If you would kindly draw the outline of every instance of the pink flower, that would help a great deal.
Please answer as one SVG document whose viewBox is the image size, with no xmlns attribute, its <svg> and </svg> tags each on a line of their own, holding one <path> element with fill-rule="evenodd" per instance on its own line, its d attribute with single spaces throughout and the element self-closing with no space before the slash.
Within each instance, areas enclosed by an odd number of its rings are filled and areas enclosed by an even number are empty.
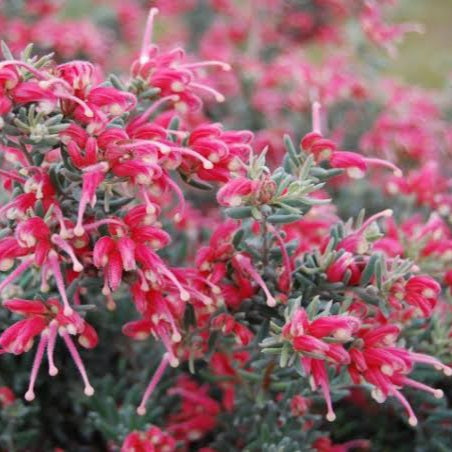
<svg viewBox="0 0 452 452">
<path fill-rule="evenodd" d="M 217 66 L 224 70 L 229 70 L 230 66 L 225 63 L 217 61 L 208 61 L 197 63 L 192 63 L 184 62 L 185 53 L 182 49 L 178 48 L 166 53 L 160 53 L 159 48 L 151 44 L 154 17 L 158 12 L 157 8 L 151 8 L 149 15 L 145 32 L 143 39 L 141 52 L 139 60 L 135 61 L 132 66 L 132 76 L 141 78 L 147 82 L 149 86 L 159 88 L 162 96 L 176 96 L 176 107 L 182 111 L 189 110 L 195 111 L 200 109 L 202 103 L 198 93 L 212 95 L 217 102 L 224 102 L 224 96 L 206 84 L 199 82 L 196 69 L 211 66 Z"/>
<path fill-rule="evenodd" d="M 237 254 L 233 257 L 232 264 L 240 273 L 249 277 L 255 281 L 260 287 L 264 293 L 266 297 L 266 302 L 267 306 L 272 307 L 276 306 L 277 302 L 269 290 L 263 279 L 254 267 L 252 262 L 250 258 L 243 254 Z"/>
<path fill-rule="evenodd" d="M 360 450 L 370 450 L 371 446 L 370 441 L 363 439 L 359 439 L 348 441 L 344 443 L 340 444 L 333 444 L 330 438 L 325 436 L 317 438 L 314 442 L 313 446 L 316 452 L 348 452 L 351 450 L 359 449 Z"/>
<path fill-rule="evenodd" d="M 192 173 L 204 180 L 227 182 L 233 174 L 242 174 L 244 170 L 243 162 L 247 160 L 251 150 L 250 143 L 253 138 L 253 133 L 246 131 L 223 131 L 220 124 L 204 124 L 195 128 L 189 135 L 186 145 L 195 151 L 212 163 L 212 168 L 206 168 L 200 164 L 199 159 L 194 159 L 189 156 L 183 161 L 180 170 L 189 177 Z"/>
<path fill-rule="evenodd" d="M 417 419 L 409 403 L 399 390 L 404 387 L 408 386 L 431 393 L 438 398 L 443 397 L 443 392 L 411 379 L 407 376 L 412 370 L 415 363 L 421 363 L 428 364 L 443 372 L 447 375 L 452 375 L 452 369 L 444 365 L 439 361 L 427 355 L 416 353 L 394 345 L 401 329 L 394 325 L 385 325 L 369 328 L 363 328 L 358 334 L 359 339 L 349 351 L 351 362 L 349 366 L 349 372 L 353 381 L 359 383 L 364 380 L 375 386 L 372 392 L 374 399 L 381 403 L 389 396 L 396 397 L 405 408 L 409 416 L 409 424 L 415 426 L 417 423 Z"/>
<path fill-rule="evenodd" d="M 372 0 L 366 0 L 360 18 L 362 28 L 368 37 L 377 44 L 386 49 L 391 56 L 395 56 L 397 51 L 396 44 L 401 41 L 406 33 L 411 32 L 422 32 L 423 28 L 421 25 L 414 23 L 406 23 L 393 25 L 389 25 L 383 22 L 381 7 L 378 3 Z"/>
<path fill-rule="evenodd" d="M 290 403 L 291 415 L 297 417 L 306 415 L 309 411 L 311 404 L 311 400 L 308 399 L 300 395 L 296 395 L 291 399 Z"/>
<path fill-rule="evenodd" d="M 84 393 L 90 397 L 95 391 L 89 382 L 85 368 L 70 336 L 78 334 L 78 341 L 84 348 L 92 348 L 96 346 L 98 341 L 97 334 L 92 326 L 87 323 L 77 314 L 65 315 L 61 309 L 60 303 L 55 299 L 51 299 L 46 302 L 35 300 L 12 299 L 4 301 L 3 305 L 12 312 L 25 316 L 26 318 L 17 322 L 5 330 L 0 336 L 0 343 L 1 351 L 16 354 L 21 354 L 28 351 L 33 345 L 35 337 L 40 336 L 40 340 L 37 349 L 31 373 L 29 386 L 25 396 L 26 400 L 31 401 L 35 398 L 34 387 L 44 353 L 47 349 L 47 356 L 49 364 L 49 374 L 54 377 L 58 372 L 53 359 L 53 355 L 56 338 L 58 334 L 62 337 L 80 373 L 85 385 Z"/>
<path fill-rule="evenodd" d="M 235 320 L 233 316 L 224 313 L 215 317 L 212 321 L 212 327 L 215 329 L 219 329 L 222 333 L 226 335 L 231 334 L 235 336 L 238 343 L 245 346 L 249 344 L 253 338 L 253 333 L 245 326 L 239 322 Z"/>
<path fill-rule="evenodd" d="M 151 426 L 146 432 L 135 431 L 128 434 L 125 439 L 121 447 L 121 452 L 172 452 L 176 450 L 176 441 L 172 436 L 155 426 Z"/>
<path fill-rule="evenodd" d="M 329 282 L 341 282 L 348 279 L 348 284 L 353 285 L 358 285 L 361 275 L 361 274 L 364 269 L 363 263 L 356 260 L 353 254 L 349 252 L 345 252 L 330 265 L 326 271 L 326 276 Z"/>
<path fill-rule="evenodd" d="M 15 399 L 15 396 L 13 392 L 9 387 L 5 386 L 1 386 L 0 389 L 0 403 L 2 407 L 6 407 L 14 403 Z"/>
<path fill-rule="evenodd" d="M 168 395 L 178 396 L 181 400 L 181 406 L 180 411 L 175 413 L 170 416 L 168 424 L 167 431 L 178 440 L 186 442 L 194 441 L 200 439 L 205 435 L 212 431 L 217 425 L 217 417 L 220 412 L 220 404 L 208 394 L 209 388 L 207 385 L 200 386 L 193 380 L 185 376 L 181 376 L 178 381 L 176 386 L 168 390 Z"/>
<path fill-rule="evenodd" d="M 305 309 L 299 308 L 285 324 L 281 333 L 283 339 L 290 342 L 294 350 L 300 353 L 302 363 L 308 374 L 312 375 L 314 387 L 320 386 L 324 395 L 328 408 L 327 419 L 331 421 L 336 418 L 332 406 L 328 378 L 324 362 L 330 362 L 340 365 L 346 365 L 350 363 L 350 358 L 347 351 L 341 344 L 352 340 L 354 335 L 358 330 L 361 324 L 360 320 L 356 317 L 344 315 L 332 315 L 319 317 L 314 320 L 309 320 Z M 335 338 L 334 342 L 324 339 Z"/>
<path fill-rule="evenodd" d="M 217 193 L 217 200 L 220 205 L 228 207 L 237 207 L 248 203 L 251 198 L 256 195 L 257 181 L 252 181 L 245 178 L 236 178 L 225 184 Z"/>
<path fill-rule="evenodd" d="M 300 143 L 302 149 L 307 152 L 312 153 L 317 161 L 327 160 L 333 168 L 337 168 L 346 169 L 349 176 L 355 178 L 362 178 L 369 166 L 376 166 L 391 169 L 396 177 L 401 177 L 402 173 L 400 169 L 392 163 L 383 159 L 365 157 L 353 152 L 338 150 L 336 145 L 333 141 L 323 138 L 321 131 L 321 118 L 320 114 L 321 106 L 317 101 L 312 104 L 313 131 L 305 135 Z"/>
<path fill-rule="evenodd" d="M 390 299 L 395 307 L 400 306 L 402 301 L 417 308 L 423 317 L 430 317 L 431 314 L 437 302 L 438 297 L 441 291 L 441 287 L 432 277 L 419 275 L 413 276 L 406 281 L 398 280 L 391 289 Z"/>
</svg>

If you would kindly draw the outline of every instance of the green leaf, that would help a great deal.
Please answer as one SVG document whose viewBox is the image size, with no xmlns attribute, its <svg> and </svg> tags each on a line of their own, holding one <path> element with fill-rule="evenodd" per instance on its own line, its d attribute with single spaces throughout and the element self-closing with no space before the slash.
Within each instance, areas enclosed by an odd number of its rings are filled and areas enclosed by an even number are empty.
<svg viewBox="0 0 452 452">
<path fill-rule="evenodd" d="M 303 215 L 289 214 L 285 215 L 281 214 L 276 214 L 269 216 L 267 219 L 269 223 L 274 224 L 286 224 L 294 222 L 299 220 L 302 216 Z"/>
<path fill-rule="evenodd" d="M 15 59 L 7 44 L 2 40 L 0 44 L 2 52 L 3 55 L 5 60 L 13 60 Z"/>
<path fill-rule="evenodd" d="M 378 253 L 374 253 L 370 258 L 363 272 L 362 273 L 360 280 L 360 284 L 361 286 L 365 286 L 369 283 L 373 276 L 375 276 L 376 270 L 377 265 L 380 265 L 379 261 L 381 260 L 381 255 Z"/>
<path fill-rule="evenodd" d="M 252 208 L 248 206 L 243 206 L 245 207 L 237 207 L 227 208 L 225 211 L 226 215 L 231 218 L 236 219 L 243 219 L 250 218 L 252 215 Z"/>
<path fill-rule="evenodd" d="M 284 145 L 292 162 L 297 166 L 299 166 L 300 162 L 296 149 L 290 136 L 286 134 L 283 138 Z"/>
<path fill-rule="evenodd" d="M 235 249 L 239 249 L 238 248 L 244 236 L 244 231 L 243 229 L 239 229 L 234 235 L 232 241 L 233 245 Z"/>
</svg>

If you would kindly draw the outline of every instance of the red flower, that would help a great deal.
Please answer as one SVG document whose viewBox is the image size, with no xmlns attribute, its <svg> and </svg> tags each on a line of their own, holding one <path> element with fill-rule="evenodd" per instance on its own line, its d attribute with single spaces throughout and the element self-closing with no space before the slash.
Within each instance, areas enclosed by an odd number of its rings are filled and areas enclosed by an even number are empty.
<svg viewBox="0 0 452 452">
<path fill-rule="evenodd" d="M 394 325 L 387 325 L 370 328 L 364 328 L 357 333 L 359 340 L 350 348 L 349 353 L 351 360 L 348 370 L 354 383 L 360 383 L 364 380 L 373 385 L 372 397 L 381 404 L 388 396 L 394 396 L 400 401 L 407 411 L 410 425 L 416 426 L 417 419 L 409 403 L 399 390 L 405 386 L 408 386 L 431 393 L 438 398 L 443 397 L 443 392 L 411 379 L 407 376 L 412 370 L 415 363 L 422 363 L 431 365 L 441 370 L 447 375 L 452 375 L 452 369 L 444 365 L 436 359 L 426 355 L 415 353 L 394 345 L 401 329 Z"/>
<path fill-rule="evenodd" d="M 34 387 L 39 368 L 46 350 L 49 363 L 49 374 L 53 377 L 58 371 L 54 363 L 53 356 L 56 338 L 58 334 L 62 337 L 80 373 L 85 385 L 84 393 L 90 397 L 95 391 L 89 382 L 85 368 L 70 336 L 78 334 L 78 341 L 84 348 L 92 348 L 96 346 L 98 341 L 97 334 L 92 326 L 87 323 L 76 313 L 67 316 L 62 312 L 60 304 L 55 298 L 45 302 L 38 300 L 11 299 L 4 302 L 3 305 L 12 312 L 25 316 L 26 318 L 17 322 L 5 330 L 0 336 L 0 342 L 1 352 L 7 352 L 15 354 L 21 354 L 28 351 L 33 345 L 35 337 L 41 335 L 31 373 L 29 386 L 25 396 L 26 400 L 31 401 L 35 398 Z"/>
</svg>

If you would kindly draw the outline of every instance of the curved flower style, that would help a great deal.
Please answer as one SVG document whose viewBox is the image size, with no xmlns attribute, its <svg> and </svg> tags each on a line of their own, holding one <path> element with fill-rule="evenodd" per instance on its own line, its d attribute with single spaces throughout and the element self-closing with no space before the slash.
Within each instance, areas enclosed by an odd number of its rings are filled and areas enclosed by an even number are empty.
<svg viewBox="0 0 452 452">
<path fill-rule="evenodd" d="M 57 336 L 62 337 L 79 371 L 85 386 L 84 391 L 87 396 L 93 396 L 94 390 L 89 382 L 85 368 L 71 337 L 77 335 L 79 344 L 88 349 L 95 347 L 98 341 L 97 334 L 93 327 L 76 313 L 69 315 L 64 314 L 58 299 L 50 299 L 46 302 L 38 300 L 11 299 L 5 301 L 2 305 L 12 312 L 25 316 L 25 319 L 19 321 L 8 328 L 0 335 L 0 353 L 22 354 L 30 350 L 36 337 L 40 337 L 31 373 L 29 386 L 25 396 L 26 400 L 31 401 L 35 398 L 34 387 L 44 353 L 46 350 L 49 366 L 49 375 L 54 376 L 58 374 L 58 370 L 54 363 L 53 355 Z"/>
</svg>

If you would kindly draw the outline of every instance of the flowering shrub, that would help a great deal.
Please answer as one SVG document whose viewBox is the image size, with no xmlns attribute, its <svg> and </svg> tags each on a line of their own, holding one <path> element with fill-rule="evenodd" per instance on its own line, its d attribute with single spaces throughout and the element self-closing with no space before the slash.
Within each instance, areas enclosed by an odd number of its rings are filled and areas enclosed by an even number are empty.
<svg viewBox="0 0 452 452">
<path fill-rule="evenodd" d="M 359 24 L 361 42 L 368 47 L 377 44 L 392 55 L 404 32 L 421 30 L 416 24 L 389 24 L 383 20 L 386 2 L 333 0 L 244 2 L 210 1 L 151 2 L 140 50 L 130 62 L 121 56 L 120 44 L 134 44 L 141 15 L 149 7 L 138 2 L 112 2 L 118 24 L 117 37 L 106 38 L 93 23 L 59 19 L 60 2 L 37 0 L 21 5 L 22 17 L 11 19 L 15 6 L 6 1 L 1 16 L 5 29 L 0 66 L 0 179 L 2 186 L 0 217 L 1 374 L 0 383 L 1 446 L 7 450 L 54 450 L 189 451 L 339 451 L 396 448 L 403 450 L 448 450 L 451 415 L 451 320 L 452 254 L 450 165 L 444 155 L 450 151 L 449 126 L 434 95 L 387 80 L 382 95 L 344 52 L 314 65 L 300 50 L 301 45 L 339 46 L 354 51 L 345 29 L 349 21 Z M 163 23 L 176 24 L 162 39 L 192 39 L 192 51 L 153 44 L 153 29 L 160 8 Z M 118 75 L 103 74 L 111 64 L 123 66 Z M 197 13 L 208 18 L 196 30 Z M 36 41 L 36 52 L 26 41 Z"/>
</svg>

